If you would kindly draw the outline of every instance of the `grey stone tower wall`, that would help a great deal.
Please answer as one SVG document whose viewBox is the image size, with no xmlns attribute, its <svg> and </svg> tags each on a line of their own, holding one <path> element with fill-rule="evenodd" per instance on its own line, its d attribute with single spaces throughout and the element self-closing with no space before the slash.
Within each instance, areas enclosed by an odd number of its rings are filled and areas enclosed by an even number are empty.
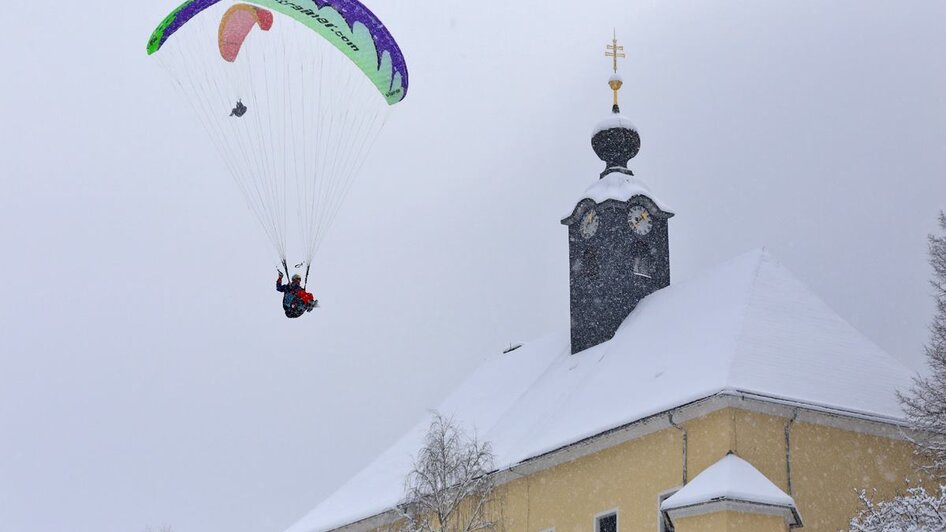
<svg viewBox="0 0 946 532">
<path fill-rule="evenodd" d="M 577 353 L 611 339 L 621 324 L 644 297 L 670 284 L 668 218 L 673 214 L 661 212 L 650 199 L 643 196 L 637 196 L 626 202 L 610 200 L 598 205 L 589 200 L 579 205 L 575 214 L 567 220 L 569 227 L 571 339 L 571 352 Z M 645 205 L 653 215 L 653 227 L 649 234 L 641 237 L 634 233 L 627 221 L 629 208 L 634 205 Z M 586 239 L 580 233 L 580 220 L 591 207 L 596 210 L 599 221 L 598 229 L 595 235 Z M 650 262 L 650 278 L 634 273 L 635 257 L 643 257 Z"/>
</svg>

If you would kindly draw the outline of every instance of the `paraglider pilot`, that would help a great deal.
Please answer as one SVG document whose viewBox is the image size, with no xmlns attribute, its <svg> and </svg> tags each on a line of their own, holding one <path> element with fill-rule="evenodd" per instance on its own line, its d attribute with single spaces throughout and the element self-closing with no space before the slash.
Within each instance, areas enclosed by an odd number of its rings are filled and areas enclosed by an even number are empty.
<svg viewBox="0 0 946 532">
<path fill-rule="evenodd" d="M 276 283 L 276 291 L 284 293 L 283 302 L 283 308 L 287 318 L 297 318 L 301 316 L 306 312 L 310 312 L 318 306 L 318 302 L 311 293 L 307 292 L 301 285 L 302 277 L 297 274 L 293 275 L 289 284 L 283 284 L 283 274 L 280 270 Z"/>
<path fill-rule="evenodd" d="M 237 101 L 237 102 L 230 115 L 232 117 L 242 118 L 246 113 L 248 109 L 245 104 L 244 105 L 241 99 Z"/>
</svg>

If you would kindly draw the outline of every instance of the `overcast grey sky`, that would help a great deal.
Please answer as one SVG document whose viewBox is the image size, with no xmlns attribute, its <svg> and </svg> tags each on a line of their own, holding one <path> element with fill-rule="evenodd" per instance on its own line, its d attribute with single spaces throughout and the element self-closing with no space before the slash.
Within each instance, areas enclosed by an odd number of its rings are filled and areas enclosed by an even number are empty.
<svg viewBox="0 0 946 532">
<path fill-rule="evenodd" d="M 161 69 L 144 54 L 146 37 L 176 2 L 88 2 L 8 2 L 0 41 L 0 243 L 0 532 L 133 532 L 167 523 L 177 532 L 277 532 L 294 522 L 434 406 L 488 352 L 568 326 L 567 241 L 560 219 L 602 168 L 589 146 L 591 127 L 609 111 L 608 64 L 603 52 L 614 26 L 625 45 L 623 110 L 640 128 L 644 147 L 630 166 L 678 213 L 671 226 L 672 273 L 678 282 L 737 254 L 765 245 L 840 314 L 902 361 L 919 369 L 930 312 L 925 240 L 946 200 L 946 31 L 946 4 L 938 0 L 886 1 L 665 0 L 561 2 L 371 1 L 401 44 L 411 69 L 411 93 L 393 114 L 321 253 L 314 286 L 325 308 L 294 323 L 284 318 L 272 287 L 275 264 L 268 245 L 214 151 Z"/>
</svg>

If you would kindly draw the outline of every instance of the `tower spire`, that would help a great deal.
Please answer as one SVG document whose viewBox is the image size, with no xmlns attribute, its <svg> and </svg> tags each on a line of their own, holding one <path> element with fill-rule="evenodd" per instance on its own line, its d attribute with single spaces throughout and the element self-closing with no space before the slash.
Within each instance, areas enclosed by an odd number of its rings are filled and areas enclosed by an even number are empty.
<svg viewBox="0 0 946 532">
<path fill-rule="evenodd" d="M 640 137 L 635 127 L 628 119 L 621 115 L 621 110 L 619 106 L 619 91 L 623 85 L 623 81 L 618 72 L 618 59 L 625 58 L 624 46 L 620 45 L 614 29 L 612 41 L 606 48 L 606 57 L 611 58 L 613 72 L 609 81 L 609 85 L 613 92 L 613 101 L 612 114 L 595 128 L 592 138 L 592 146 L 595 152 L 607 165 L 601 175 L 602 178 L 608 174 L 616 171 L 629 175 L 633 175 L 632 171 L 627 168 L 628 161 L 636 156 L 640 148 Z"/>
<path fill-rule="evenodd" d="M 609 81 L 609 85 L 613 92 L 614 96 L 612 112 L 616 114 L 620 113 L 619 102 L 619 91 L 623 85 L 623 81 L 621 77 L 618 73 L 618 58 L 626 58 L 624 51 L 624 47 L 619 45 L 616 35 L 616 29 L 614 29 L 612 44 L 607 45 L 606 56 L 613 59 L 613 73 Z"/>
</svg>

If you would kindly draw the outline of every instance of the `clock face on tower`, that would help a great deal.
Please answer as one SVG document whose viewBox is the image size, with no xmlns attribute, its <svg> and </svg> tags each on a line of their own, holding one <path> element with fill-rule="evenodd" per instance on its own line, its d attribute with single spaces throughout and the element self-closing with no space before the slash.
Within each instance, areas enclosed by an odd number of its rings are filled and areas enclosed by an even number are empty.
<svg viewBox="0 0 946 532">
<path fill-rule="evenodd" d="M 591 209 L 582 217 L 579 229 L 583 238 L 588 239 L 592 237 L 596 234 L 599 224 L 599 220 L 595 210 Z"/>
<path fill-rule="evenodd" d="M 651 213 L 644 207 L 640 205 L 633 205 L 628 212 L 628 223 L 633 232 L 639 236 L 645 236 L 650 233 L 653 227 L 653 221 Z"/>
</svg>

